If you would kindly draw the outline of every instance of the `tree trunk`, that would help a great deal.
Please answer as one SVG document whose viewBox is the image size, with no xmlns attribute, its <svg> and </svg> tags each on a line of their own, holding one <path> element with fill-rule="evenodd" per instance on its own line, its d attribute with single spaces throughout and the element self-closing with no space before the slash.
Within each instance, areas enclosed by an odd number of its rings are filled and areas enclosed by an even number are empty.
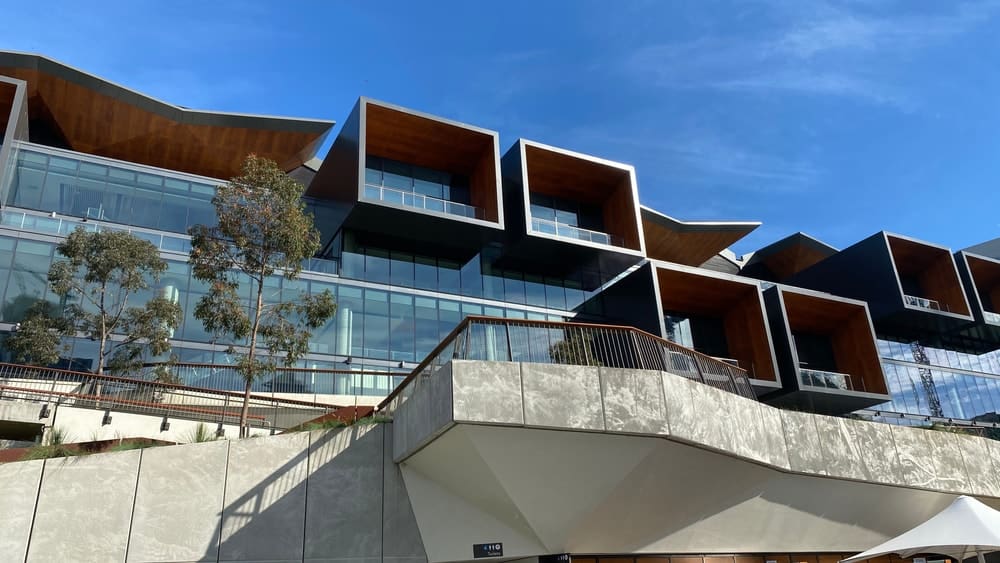
<svg viewBox="0 0 1000 563">
<path fill-rule="evenodd" d="M 263 282 L 264 278 L 263 272 L 257 286 L 256 299 L 256 306 L 251 330 L 247 365 L 248 369 L 246 376 L 246 383 L 243 404 L 241 411 L 240 422 L 240 432 L 239 437 L 244 438 L 249 436 L 248 418 L 249 405 L 252 383 L 256 375 L 256 366 L 254 362 L 256 351 L 256 344 L 260 323 L 261 311 L 263 303 Z"/>
</svg>

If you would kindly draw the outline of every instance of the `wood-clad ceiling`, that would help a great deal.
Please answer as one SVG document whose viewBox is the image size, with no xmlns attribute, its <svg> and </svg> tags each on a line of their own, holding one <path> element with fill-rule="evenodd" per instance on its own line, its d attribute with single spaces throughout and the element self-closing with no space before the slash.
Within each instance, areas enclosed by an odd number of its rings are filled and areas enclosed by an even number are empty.
<svg viewBox="0 0 1000 563">
<path fill-rule="evenodd" d="M 0 141 L 4 138 L 9 116 L 12 109 L 17 88 L 15 84 L 0 81 Z"/>
<path fill-rule="evenodd" d="M 743 269 L 755 273 L 761 265 L 773 275 L 775 281 L 783 281 L 836 253 L 836 249 L 803 233 L 796 233 L 756 251 Z"/>
<path fill-rule="evenodd" d="M 42 57 L 0 52 L 0 74 L 26 81 L 29 118 L 33 137 L 44 134 L 44 141 L 80 152 L 223 179 L 235 176 L 247 154 L 254 153 L 275 160 L 286 170 L 292 170 L 313 156 L 318 145 L 332 126 L 332 122 L 316 120 L 300 120 L 194 111 L 161 102 Z"/>
<path fill-rule="evenodd" d="M 477 164 L 485 158 L 494 159 L 496 139 L 493 135 L 465 127 L 377 104 L 369 101 L 365 106 L 365 147 L 366 153 L 432 169 L 471 176 Z"/>
<path fill-rule="evenodd" d="M 789 323 L 793 331 L 798 331 L 815 334 L 829 334 L 835 332 L 840 326 L 848 321 L 852 316 L 865 313 L 862 305 L 843 301 L 789 291 L 783 291 L 782 294 Z"/>
<path fill-rule="evenodd" d="M 983 258 L 966 254 L 965 256 L 973 280 L 980 291 L 991 291 L 1000 287 L 1000 261 L 991 259 Z"/>
<path fill-rule="evenodd" d="M 526 144 L 525 149 L 526 166 L 530 191 L 579 202 L 599 205 L 604 203 L 620 189 L 629 189 L 631 185 L 630 171 L 592 160 L 571 155 Z M 627 183 L 629 187 L 622 187 Z"/>
<path fill-rule="evenodd" d="M 665 311 L 671 311 L 708 316 L 722 315 L 735 306 L 737 302 L 748 297 L 756 297 L 757 286 L 751 283 L 743 283 L 716 277 L 657 267 L 656 272 L 659 284 L 662 304 Z"/>
<path fill-rule="evenodd" d="M 699 266 L 748 234 L 758 227 L 759 223 L 740 222 L 724 223 L 684 222 L 642 208 L 642 223 L 647 256 L 654 259 L 692 266 Z"/>
</svg>

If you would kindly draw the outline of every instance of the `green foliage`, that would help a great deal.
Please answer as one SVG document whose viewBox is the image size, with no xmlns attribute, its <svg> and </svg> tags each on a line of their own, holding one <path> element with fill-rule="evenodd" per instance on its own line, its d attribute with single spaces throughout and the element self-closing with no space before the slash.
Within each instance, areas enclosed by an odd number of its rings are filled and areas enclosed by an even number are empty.
<svg viewBox="0 0 1000 563">
<path fill-rule="evenodd" d="M 392 422 L 392 418 L 388 416 L 380 415 L 372 415 L 367 417 L 361 418 L 354 422 L 354 425 L 364 425 L 377 424 L 388 423 Z"/>
<path fill-rule="evenodd" d="M 69 346 L 62 343 L 62 337 L 72 333 L 72 328 L 68 320 L 57 315 L 52 304 L 43 300 L 37 300 L 27 311 L 25 316 L 4 344 L 15 361 L 34 365 L 47 366 L 57 362 L 61 354 L 68 352 Z"/>
<path fill-rule="evenodd" d="M 329 419 L 324 421 L 307 423 L 300 428 L 304 431 L 308 431 L 340 428 L 348 426 L 344 421 L 337 419 Z"/>
<path fill-rule="evenodd" d="M 176 354 L 171 354 L 167 362 L 159 364 L 154 368 L 152 380 L 156 382 L 178 385 L 184 384 L 182 378 L 174 370 L 179 359 Z"/>
<path fill-rule="evenodd" d="M 70 440 L 68 433 L 64 429 L 57 427 L 53 427 L 50 431 L 43 444 L 30 448 L 20 460 L 48 459 L 52 458 L 76 456 L 82 454 L 77 449 L 70 448 L 66 445 Z"/>
<path fill-rule="evenodd" d="M 128 442 L 123 441 L 105 450 L 108 452 L 117 452 L 128 451 L 153 447 L 157 447 L 163 445 L 151 441 L 141 440 L 128 441 Z"/>
<path fill-rule="evenodd" d="M 168 351 L 170 331 L 178 326 L 182 312 L 179 305 L 163 297 L 154 297 L 139 305 L 130 306 L 129 300 L 150 287 L 150 281 L 157 282 L 167 266 L 154 245 L 129 233 L 114 231 L 89 232 L 78 226 L 56 249 L 65 259 L 54 262 L 48 273 L 48 282 L 53 293 L 61 298 L 62 307 L 58 311 L 53 305 L 43 302 L 34 305 L 7 347 L 19 358 L 36 363 L 51 364 L 59 358 L 59 337 L 81 333 L 98 342 L 97 374 L 102 374 L 107 369 L 113 371 L 129 371 L 140 366 L 144 354 L 160 355 Z M 122 341 L 112 342 L 111 334 L 125 335 Z"/>
<path fill-rule="evenodd" d="M 187 441 L 193 443 L 198 443 L 214 441 L 218 438 L 213 431 L 204 423 L 200 423 L 190 431 Z"/>
<path fill-rule="evenodd" d="M 290 280 L 299 277 L 303 261 L 313 256 L 320 247 L 319 234 L 301 199 L 305 187 L 285 174 L 273 161 L 251 155 L 244 162 L 241 175 L 218 188 L 213 200 L 218 220 L 218 226 L 195 225 L 189 231 L 192 237 L 191 262 L 195 278 L 209 284 L 208 291 L 195 305 L 194 316 L 202 322 L 206 330 L 236 347 L 236 368 L 245 381 L 245 398 L 240 421 L 240 437 L 246 436 L 249 395 L 252 383 L 261 374 L 275 369 L 279 362 L 289 366 L 306 353 L 311 331 L 322 326 L 335 312 L 336 306 L 329 290 L 316 295 L 301 295 L 292 300 L 265 300 L 265 285 L 271 276 L 280 275 Z M 249 279 L 250 300 L 240 295 L 240 282 Z"/>
<path fill-rule="evenodd" d="M 593 351 L 593 339 L 589 334 L 578 328 L 567 328 L 564 339 L 551 345 L 549 349 L 549 355 L 553 363 L 560 364 L 591 366 L 601 366 L 602 364 Z"/>
</svg>

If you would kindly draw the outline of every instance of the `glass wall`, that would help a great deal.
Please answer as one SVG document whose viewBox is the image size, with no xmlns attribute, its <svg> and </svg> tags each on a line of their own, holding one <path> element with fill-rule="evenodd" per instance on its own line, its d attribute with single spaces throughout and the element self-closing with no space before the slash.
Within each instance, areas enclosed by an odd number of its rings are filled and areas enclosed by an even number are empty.
<svg viewBox="0 0 1000 563">
<path fill-rule="evenodd" d="M 412 288 L 461 296 L 493 300 L 511 304 L 575 312 L 599 317 L 603 313 L 599 294 L 583 290 L 582 280 L 574 279 L 563 279 L 523 273 L 494 267 L 491 257 L 484 253 L 477 254 L 465 262 L 461 261 L 356 245 L 347 234 L 340 264 L 342 277 L 405 288 Z"/>
<path fill-rule="evenodd" d="M 287 280 L 279 276 L 271 277 L 266 284 L 265 301 L 270 303 L 328 290 L 334 295 L 338 306 L 336 316 L 314 332 L 309 346 L 310 356 L 300 364 L 304 367 L 345 367 L 344 357 L 352 357 L 352 369 L 368 360 L 380 360 L 380 366 L 419 362 L 467 315 L 482 315 L 523 319 L 564 320 L 565 316 L 547 314 L 510 307 L 499 307 L 470 302 L 457 297 L 419 295 L 385 286 L 376 287 L 340 282 L 335 277 L 306 272 L 309 279 Z M 54 257 L 56 243 L 0 236 L 0 321 L 12 323 L 22 320 L 28 307 L 38 299 L 49 299 L 56 307 L 60 304 L 47 288 L 47 273 Z M 168 268 L 157 285 L 135 301 L 161 294 L 181 305 L 184 311 L 182 325 L 174 331 L 180 361 L 214 363 L 226 361 L 223 352 L 188 348 L 185 343 L 205 345 L 213 340 L 193 314 L 196 302 L 208 291 L 206 285 L 192 278 L 190 265 L 183 261 L 168 259 Z M 64 367 L 89 370 L 97 350 L 91 341 L 76 341 Z M 365 389 L 374 394 L 386 394 L 383 384 L 350 380 L 352 388 Z M 187 383 L 201 384 L 193 379 Z"/>
<path fill-rule="evenodd" d="M 364 198 L 473 218 L 482 218 L 482 211 L 471 205 L 468 178 L 372 155 L 366 155 L 366 164 Z"/>
<path fill-rule="evenodd" d="M 884 340 L 878 342 L 887 381 L 892 400 L 872 409 L 924 416 L 937 416 L 964 420 L 985 419 L 1000 412 L 1000 351 L 977 355 L 930 347 L 921 347 L 927 362 L 920 361 L 919 354 L 911 344 Z"/>
<path fill-rule="evenodd" d="M 215 216 L 211 201 L 218 181 L 76 153 L 27 143 L 18 143 L 12 156 L 12 167 L 7 189 L 7 205 L 57 214 L 182 233 L 192 224 L 214 224 Z"/>
</svg>

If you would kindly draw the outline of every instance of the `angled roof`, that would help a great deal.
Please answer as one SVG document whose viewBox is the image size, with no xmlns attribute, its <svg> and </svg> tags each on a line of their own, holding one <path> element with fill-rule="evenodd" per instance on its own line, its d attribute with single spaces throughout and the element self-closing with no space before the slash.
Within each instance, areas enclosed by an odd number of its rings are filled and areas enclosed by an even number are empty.
<svg viewBox="0 0 1000 563">
<path fill-rule="evenodd" d="M 838 252 L 836 248 L 825 243 L 805 233 L 797 232 L 762 248 L 753 253 L 740 272 L 755 277 L 763 277 L 772 281 L 782 281 L 828 257 Z"/>
<path fill-rule="evenodd" d="M 645 206 L 641 206 L 641 214 L 647 257 L 692 266 L 699 266 L 760 226 L 761 222 L 737 221 L 681 221 Z"/>
<path fill-rule="evenodd" d="M 40 55 L 0 50 L 0 75 L 26 80 L 31 139 L 81 152 L 217 178 L 227 178 L 235 175 L 247 153 L 255 153 L 275 160 L 286 170 L 291 170 L 309 160 L 334 125 L 334 121 L 231 113 L 190 109 L 162 101 Z"/>
</svg>

